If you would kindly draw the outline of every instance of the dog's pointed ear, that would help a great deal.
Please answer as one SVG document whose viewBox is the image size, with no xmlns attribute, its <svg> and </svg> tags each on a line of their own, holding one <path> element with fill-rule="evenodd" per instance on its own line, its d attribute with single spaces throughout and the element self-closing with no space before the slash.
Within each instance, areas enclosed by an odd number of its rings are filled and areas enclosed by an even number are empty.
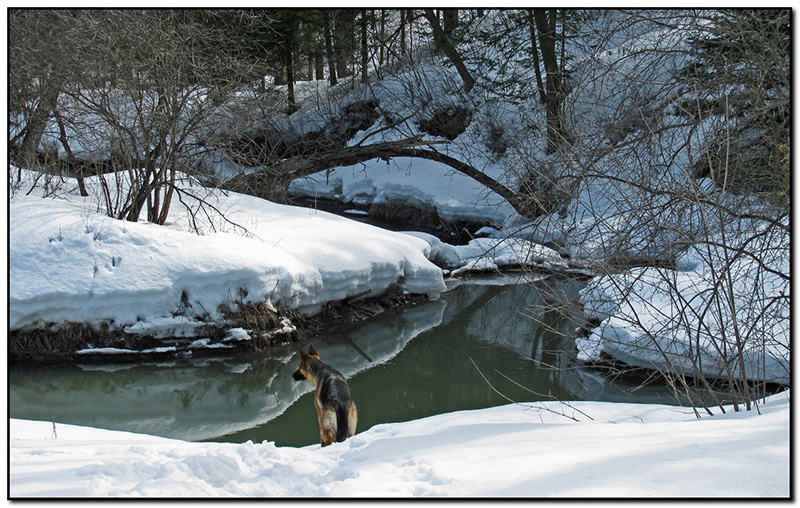
<svg viewBox="0 0 800 508">
<path fill-rule="evenodd" d="M 309 347 L 309 353 L 307 354 L 314 356 L 319 356 L 318 352 L 316 350 L 313 345 L 314 344 L 310 344 Z"/>
<path fill-rule="evenodd" d="M 306 358 L 310 355 L 302 349 L 302 346 L 298 346 L 298 349 L 300 354 L 302 358 Z"/>
</svg>

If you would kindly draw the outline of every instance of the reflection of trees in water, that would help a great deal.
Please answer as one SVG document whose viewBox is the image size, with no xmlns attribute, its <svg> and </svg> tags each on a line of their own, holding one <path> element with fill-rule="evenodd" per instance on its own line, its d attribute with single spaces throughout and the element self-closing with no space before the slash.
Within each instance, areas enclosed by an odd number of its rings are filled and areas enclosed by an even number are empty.
<svg viewBox="0 0 800 508">
<path fill-rule="evenodd" d="M 523 284 L 500 286 L 463 286 L 463 292 L 468 294 L 460 298 L 468 302 L 459 313 L 466 324 L 464 332 L 479 340 L 510 349 L 523 357 L 531 359 L 530 368 L 536 372 L 537 386 L 549 386 L 548 393 L 558 386 L 563 392 L 560 396 L 576 397 L 563 388 L 561 377 L 568 374 L 568 369 L 575 357 L 574 331 L 581 321 L 582 313 L 576 304 L 578 292 L 582 286 L 579 282 L 560 277 L 549 277 Z M 511 383 L 520 382 L 500 367 L 497 373 Z M 547 399 L 549 393 L 539 394 Z"/>
<path fill-rule="evenodd" d="M 236 396 L 241 393 L 262 392 L 270 393 L 269 386 L 280 369 L 289 359 L 293 355 L 293 351 L 286 349 L 281 357 L 272 356 L 266 357 L 260 354 L 256 355 L 249 355 L 242 358 L 236 358 L 234 363 L 240 365 L 236 373 L 232 375 L 230 360 L 217 362 L 227 375 L 220 377 L 220 373 L 216 373 L 212 377 L 221 381 L 216 384 L 217 393 L 227 396 Z"/>
<path fill-rule="evenodd" d="M 671 391 L 662 383 L 648 376 L 633 378 L 626 376 L 620 377 L 619 372 L 599 372 L 576 361 L 575 330 L 586 326 L 584 313 L 577 303 L 579 290 L 585 287 L 583 283 L 559 277 L 549 277 L 533 283 L 526 301 L 526 317 L 538 325 L 533 328 L 532 347 L 529 354 L 550 383 L 563 389 L 569 399 L 629 401 L 676 403 Z M 545 397 L 556 398 L 553 394 L 540 394 Z"/>
<path fill-rule="evenodd" d="M 529 286 L 516 285 L 496 286 L 465 285 L 443 295 L 442 299 L 390 311 L 356 327 L 313 341 L 323 358 L 349 377 L 366 428 L 377 423 L 406 420 L 444 412 L 502 404 L 506 402 L 489 388 L 471 362 L 471 358 L 497 389 L 515 400 L 574 399 L 631 400 L 609 381 L 571 363 L 574 356 L 573 331 L 582 315 L 572 302 L 581 285 L 552 276 Z M 299 421 L 307 422 L 309 407 L 290 408 L 311 386 L 293 381 L 291 374 L 296 368 L 296 347 L 291 345 L 267 352 L 231 356 L 122 366 L 91 366 L 43 369 L 11 369 L 10 397 L 12 416 L 57 421 L 189 439 L 211 439 L 224 435 L 252 437 L 252 428 L 262 425 L 267 438 L 282 432 L 293 433 Z"/>
<path fill-rule="evenodd" d="M 250 427 L 277 417 L 312 387 L 308 384 L 295 382 L 290 375 L 296 368 L 296 345 L 287 345 L 266 352 L 123 366 L 94 366 L 34 369 L 13 369 L 11 376 L 12 414 L 17 417 L 40 419 L 56 419 L 65 423 L 93 425 L 114 429 L 154 433 L 158 435 L 188 439 L 202 439 Z M 395 356 L 414 337 L 424 330 L 439 324 L 445 303 L 432 301 L 395 312 L 334 336 L 326 336 L 322 342 L 315 341 L 325 360 L 330 361 L 348 377 Z"/>
<path fill-rule="evenodd" d="M 537 281 L 535 286 L 536 292 L 542 303 L 529 306 L 529 317 L 538 323 L 535 339 L 536 346 L 531 353 L 531 358 L 537 361 L 553 383 L 564 385 L 563 377 L 573 375 L 570 371 L 575 359 L 575 330 L 582 322 L 582 313 L 577 304 L 578 292 L 583 285 L 574 281 L 556 278 Z"/>
<path fill-rule="evenodd" d="M 66 423 L 93 425 L 114 429 L 154 433 L 160 435 L 193 439 L 217 425 L 225 426 L 255 418 L 270 404 L 276 403 L 268 384 L 278 367 L 287 361 L 293 352 L 286 349 L 283 358 L 272 356 L 231 357 L 126 366 L 86 366 L 86 370 L 76 367 L 40 369 L 12 369 L 10 397 L 13 416 L 38 419 L 54 419 Z"/>
<path fill-rule="evenodd" d="M 138 381 L 141 375 L 137 373 L 125 372 L 137 368 L 133 365 L 123 370 L 117 370 L 111 369 L 111 371 L 93 370 L 91 375 L 82 375 L 85 371 L 77 366 L 56 366 L 14 367 L 9 373 L 11 384 L 25 384 L 27 389 L 33 394 L 41 394 L 92 390 L 104 393 L 114 393 L 118 390 L 127 389 Z"/>
<path fill-rule="evenodd" d="M 451 310 L 447 318 L 448 323 L 476 340 L 508 348 L 531 361 L 528 369 L 534 374 L 514 373 L 510 363 L 508 367 L 483 368 L 491 363 L 474 358 L 483 373 L 497 388 L 505 381 L 508 391 L 501 390 L 506 396 L 516 390 L 527 398 L 573 400 L 601 400 L 676 403 L 674 396 L 664 383 L 657 380 L 608 375 L 585 366 L 576 360 L 575 339 L 576 329 L 585 327 L 585 317 L 576 299 L 584 283 L 561 277 L 547 277 L 525 285 L 491 286 L 466 285 L 458 288 L 451 298 L 458 302 Z"/>
</svg>

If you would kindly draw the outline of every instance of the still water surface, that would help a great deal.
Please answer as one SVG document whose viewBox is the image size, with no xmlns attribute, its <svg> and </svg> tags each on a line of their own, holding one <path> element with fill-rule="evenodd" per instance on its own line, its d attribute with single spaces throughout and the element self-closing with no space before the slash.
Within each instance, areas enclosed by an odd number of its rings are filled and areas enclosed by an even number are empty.
<svg viewBox="0 0 800 508">
<path fill-rule="evenodd" d="M 452 411 L 497 406 L 512 401 L 569 400 L 602 400 L 674 403 L 666 387 L 650 386 L 634 390 L 636 385 L 607 379 L 575 364 L 572 332 L 581 324 L 578 310 L 568 303 L 581 287 L 573 281 L 543 279 L 533 285 L 488 283 L 463 285 L 434 300 L 386 312 L 361 325 L 321 335 L 312 341 L 323 359 L 344 373 L 359 411 L 359 432 L 380 423 L 404 421 Z M 293 381 L 291 374 L 299 365 L 295 346 L 286 346 L 266 353 L 143 364 L 10 369 L 10 417 L 54 421 L 193 440 L 274 442 L 279 445 L 299 446 L 318 443 L 317 419 L 309 383 Z"/>
</svg>

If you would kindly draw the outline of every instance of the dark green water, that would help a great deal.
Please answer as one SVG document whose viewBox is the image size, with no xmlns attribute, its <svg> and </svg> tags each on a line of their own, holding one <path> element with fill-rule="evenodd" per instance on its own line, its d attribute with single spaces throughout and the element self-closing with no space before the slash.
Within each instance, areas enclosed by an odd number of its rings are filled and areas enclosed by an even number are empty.
<svg viewBox="0 0 800 508">
<path fill-rule="evenodd" d="M 359 411 L 359 432 L 380 423 L 404 421 L 457 410 L 490 407 L 514 401 L 563 400 L 604 400 L 672 403 L 668 389 L 651 386 L 636 390 L 618 382 L 612 383 L 591 371 L 574 366 L 574 345 L 570 334 L 579 324 L 578 312 L 569 302 L 580 287 L 573 282 L 546 279 L 534 285 L 465 285 L 443 295 L 441 299 L 387 312 L 360 326 L 327 334 L 312 340 L 323 360 L 345 373 Z M 9 404 L 11 417 L 62 422 L 194 440 L 275 442 L 279 445 L 301 446 L 318 442 L 317 420 L 309 384 L 290 378 L 298 363 L 295 347 L 288 346 L 268 353 L 148 364 L 35 369 L 12 368 L 10 372 Z"/>
</svg>

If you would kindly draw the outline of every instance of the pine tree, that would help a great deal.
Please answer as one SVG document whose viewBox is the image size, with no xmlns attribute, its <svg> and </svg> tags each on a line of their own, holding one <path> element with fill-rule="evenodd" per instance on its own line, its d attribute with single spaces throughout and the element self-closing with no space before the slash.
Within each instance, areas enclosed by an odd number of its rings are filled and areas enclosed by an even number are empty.
<svg viewBox="0 0 800 508">
<path fill-rule="evenodd" d="M 698 120 L 715 119 L 718 126 L 718 135 L 696 165 L 696 176 L 709 176 L 729 189 L 771 192 L 782 189 L 788 181 L 784 174 L 783 160 L 790 141 L 790 85 L 791 43 L 790 10 L 786 9 L 718 11 L 691 42 L 691 62 L 680 71 L 678 77 L 687 87 L 688 93 L 678 113 Z"/>
</svg>

